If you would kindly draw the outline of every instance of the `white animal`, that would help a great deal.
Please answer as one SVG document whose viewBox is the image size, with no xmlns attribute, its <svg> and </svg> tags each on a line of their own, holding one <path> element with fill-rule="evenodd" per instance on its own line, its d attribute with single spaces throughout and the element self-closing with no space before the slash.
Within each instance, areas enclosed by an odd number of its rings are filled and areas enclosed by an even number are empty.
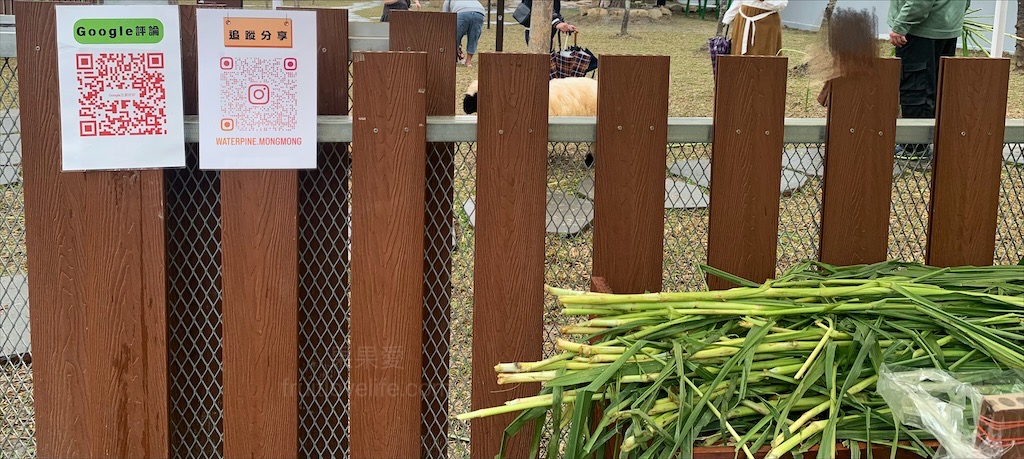
<svg viewBox="0 0 1024 459">
<path fill-rule="evenodd" d="M 549 116 L 596 116 L 597 108 L 597 80 L 585 77 L 576 77 L 572 78 L 557 78 L 549 81 L 549 91 L 548 112 Z M 477 112 L 478 81 L 474 79 L 466 89 L 463 102 L 464 111 L 469 115 Z"/>
</svg>

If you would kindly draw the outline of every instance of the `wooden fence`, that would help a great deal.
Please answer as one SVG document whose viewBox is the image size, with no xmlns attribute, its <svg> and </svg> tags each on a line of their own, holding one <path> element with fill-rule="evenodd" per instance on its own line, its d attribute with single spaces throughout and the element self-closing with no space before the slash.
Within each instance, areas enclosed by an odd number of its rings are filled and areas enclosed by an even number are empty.
<svg viewBox="0 0 1024 459">
<path fill-rule="evenodd" d="M 426 116 L 453 114 L 455 61 L 449 41 L 456 34 L 453 14 L 394 12 L 390 51 L 355 54 L 351 159 L 346 144 L 322 147 L 317 171 L 225 171 L 206 183 L 220 199 L 208 202 L 203 190 L 182 189 L 175 170 L 62 173 L 53 3 L 18 3 L 18 51 L 27 229 L 32 288 L 32 334 L 38 453 L 41 457 L 165 457 L 173 455 L 178 422 L 170 405 L 191 403 L 167 368 L 178 351 L 167 344 L 183 295 L 210 295 L 190 286 L 178 257 L 209 257 L 187 265 L 196 270 L 216 263 L 223 297 L 210 299 L 222 312 L 223 353 L 219 356 L 223 381 L 222 452 L 225 457 L 297 457 L 303 449 L 300 419 L 338 419 L 320 431 L 348 430 L 347 441 L 331 446 L 357 457 L 446 457 L 448 333 L 451 300 L 451 243 L 452 219 L 452 148 L 426 142 Z M 498 387 L 493 374 L 493 364 L 542 357 L 548 58 L 542 55 L 484 53 L 480 58 L 480 111 L 478 120 L 472 406 L 479 408 L 536 392 L 535 386 Z M 602 56 L 597 123 L 593 276 L 603 277 L 616 293 L 661 290 L 669 59 L 662 56 Z M 775 274 L 787 64 L 784 57 L 722 57 L 716 98 L 708 263 L 758 282 Z M 993 260 L 1009 66 L 1007 59 L 951 59 L 943 60 L 926 260 L 935 265 L 988 264 Z M 827 135 L 820 259 L 832 263 L 864 263 L 886 259 L 899 78 L 898 61 L 881 59 L 871 72 L 838 80 L 833 85 Z M 313 315 L 350 327 L 349 355 L 391 355 L 392 365 L 354 365 L 342 375 L 351 382 L 346 392 L 301 392 L 299 381 L 313 355 L 298 351 L 333 336 L 299 329 Z M 347 10 L 319 10 L 319 115 L 347 115 Z M 186 114 L 197 115 L 195 6 L 181 8 Z M 471 457 L 493 457 L 508 416 L 473 421 Z M 221 225 L 200 239 L 190 226 L 203 227 L 207 217 L 188 210 L 201 205 L 217 209 Z M 349 215 L 354 231 L 324 235 L 312 230 Z M 347 399 L 348 415 L 299 411 L 337 409 L 338 404 L 314 403 L 330 397 Z M 210 382 L 192 381 L 187 390 L 210 390 Z M 168 228 L 169 215 L 186 223 Z M 351 302 L 342 292 L 351 284 Z"/>
</svg>

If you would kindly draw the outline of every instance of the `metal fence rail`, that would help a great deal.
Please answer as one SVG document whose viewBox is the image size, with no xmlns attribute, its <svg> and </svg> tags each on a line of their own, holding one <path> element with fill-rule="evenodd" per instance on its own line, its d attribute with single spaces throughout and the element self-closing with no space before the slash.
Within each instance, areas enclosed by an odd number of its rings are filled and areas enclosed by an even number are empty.
<svg viewBox="0 0 1024 459">
<path fill-rule="evenodd" d="M 171 436 L 175 458 L 222 457 L 221 381 L 220 238 L 219 173 L 195 169 L 197 129 L 194 117 L 186 122 L 190 167 L 168 172 L 166 188 L 168 232 L 179 234 L 167 251 L 169 266 Z M 0 233 L 4 270 L 0 279 L 0 346 L 0 446 L 4 457 L 35 457 L 28 309 L 15 58 L 0 57 L 0 158 L 3 162 L 4 225 Z M 340 426 L 346 411 L 348 350 L 324 343 L 347 343 L 347 291 L 330 290 L 346 272 L 317 272 L 317 259 L 347 257 L 347 247 L 324 248 L 331 244 L 318 244 L 320 252 L 299 254 L 306 265 L 301 309 L 330 305 L 331 312 L 300 316 L 300 402 L 305 413 L 300 425 L 301 452 L 308 457 L 343 457 L 347 449 L 347 429 Z M 592 215 L 593 169 L 584 162 L 595 138 L 593 118 L 552 119 L 548 159 L 549 195 L 545 282 L 569 288 L 588 289 L 592 256 Z M 677 118 L 670 121 L 666 182 L 664 289 L 669 290 L 696 289 L 704 287 L 696 266 L 706 258 L 711 148 L 711 120 L 702 118 Z M 429 119 L 428 139 L 451 144 L 455 159 L 453 196 L 435 197 L 450 202 L 455 210 L 452 286 L 449 413 L 468 411 L 471 380 L 474 193 L 476 188 L 476 125 L 472 116 Z M 824 120 L 787 120 L 783 183 L 787 185 L 780 202 L 778 269 L 817 255 L 821 206 Z M 334 238 L 351 230 L 347 218 L 330 218 L 349 205 L 320 197 L 315 181 L 346 187 L 351 165 L 339 144 L 352 140 L 349 117 L 320 118 L 321 170 L 303 173 L 304 218 L 311 223 L 300 228 L 306 238 Z M 893 183 L 889 256 L 923 262 L 931 175 L 928 162 L 897 162 Z M 995 264 L 1016 263 L 1024 253 L 1024 120 L 1010 120 L 1006 131 Z M 424 444 L 448 443 L 449 457 L 468 457 L 469 425 L 452 419 L 445 439 L 425 439 Z M 931 121 L 899 121 L 898 142 L 928 143 L 934 134 Z M 562 324 L 553 301 L 546 303 L 546 332 L 552 336 Z"/>
</svg>

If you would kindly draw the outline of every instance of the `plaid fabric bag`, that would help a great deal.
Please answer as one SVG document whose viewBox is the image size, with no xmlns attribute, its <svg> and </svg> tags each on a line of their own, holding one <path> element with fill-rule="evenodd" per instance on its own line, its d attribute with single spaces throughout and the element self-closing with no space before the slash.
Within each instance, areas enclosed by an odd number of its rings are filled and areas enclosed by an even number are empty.
<svg viewBox="0 0 1024 459">
<path fill-rule="evenodd" d="M 717 77 L 717 59 L 719 55 L 727 55 L 731 53 L 731 41 L 728 37 L 728 28 L 726 28 L 725 36 L 716 36 L 712 37 L 708 40 L 708 44 L 713 70 L 713 74 Z"/>
<path fill-rule="evenodd" d="M 583 77 L 589 72 L 597 68 L 597 59 L 589 49 L 583 49 L 578 46 L 574 46 L 563 50 L 562 43 L 561 33 L 558 33 L 559 49 L 551 51 L 551 62 L 549 79 L 576 77 Z"/>
</svg>

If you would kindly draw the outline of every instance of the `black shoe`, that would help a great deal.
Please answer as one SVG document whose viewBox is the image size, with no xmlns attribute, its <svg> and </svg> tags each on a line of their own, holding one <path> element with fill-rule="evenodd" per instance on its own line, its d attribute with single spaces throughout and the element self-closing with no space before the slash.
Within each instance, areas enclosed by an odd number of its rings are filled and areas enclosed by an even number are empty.
<svg viewBox="0 0 1024 459">
<path fill-rule="evenodd" d="M 595 159 L 592 153 L 587 153 L 587 154 L 584 160 L 584 163 L 587 168 L 592 168 L 595 162 Z"/>
<path fill-rule="evenodd" d="M 909 144 L 905 145 L 896 145 L 894 158 L 897 159 L 907 161 L 930 161 L 932 156 L 932 149 L 930 145 L 920 145 Z"/>
</svg>

